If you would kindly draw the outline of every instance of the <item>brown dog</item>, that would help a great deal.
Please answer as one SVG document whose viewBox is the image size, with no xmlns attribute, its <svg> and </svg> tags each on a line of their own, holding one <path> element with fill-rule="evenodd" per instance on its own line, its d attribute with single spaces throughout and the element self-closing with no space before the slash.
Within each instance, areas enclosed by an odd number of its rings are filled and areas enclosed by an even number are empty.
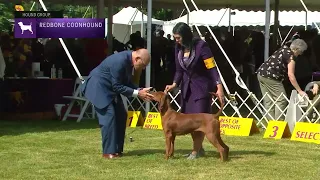
<svg viewBox="0 0 320 180">
<path fill-rule="evenodd" d="M 213 115 L 205 113 L 189 114 L 185 114 L 177 112 L 171 108 L 170 100 L 166 97 L 168 96 L 166 93 L 159 91 L 156 92 L 152 92 L 153 97 L 154 96 L 153 100 L 158 102 L 158 108 L 161 115 L 163 129 L 166 140 L 166 153 L 165 158 L 167 159 L 173 156 L 174 148 L 174 143 L 176 135 L 183 135 L 191 133 L 196 131 L 200 131 L 204 133 L 209 141 L 219 150 L 221 161 L 226 161 L 228 158 L 229 148 L 222 140 L 220 134 L 220 123 L 218 119 L 219 116 L 222 112 L 224 104 L 220 98 L 221 106 L 219 112 Z M 194 142 L 196 143 L 194 151 L 198 152 L 201 147 L 201 143 Z M 209 94 L 215 95 L 213 92 Z"/>
</svg>

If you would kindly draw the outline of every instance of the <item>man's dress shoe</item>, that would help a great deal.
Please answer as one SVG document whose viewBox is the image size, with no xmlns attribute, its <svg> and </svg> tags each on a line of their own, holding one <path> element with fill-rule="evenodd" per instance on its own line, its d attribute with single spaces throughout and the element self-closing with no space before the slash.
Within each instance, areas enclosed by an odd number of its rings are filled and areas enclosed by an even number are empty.
<svg viewBox="0 0 320 180">
<path fill-rule="evenodd" d="M 103 157 L 108 159 L 112 159 L 120 157 L 118 154 L 103 154 Z"/>
</svg>

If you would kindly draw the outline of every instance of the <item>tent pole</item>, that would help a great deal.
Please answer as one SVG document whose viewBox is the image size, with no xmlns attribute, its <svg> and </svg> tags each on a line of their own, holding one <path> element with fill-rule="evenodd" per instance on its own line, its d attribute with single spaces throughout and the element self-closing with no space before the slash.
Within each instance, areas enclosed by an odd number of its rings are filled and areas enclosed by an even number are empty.
<svg viewBox="0 0 320 180">
<path fill-rule="evenodd" d="M 265 44 L 264 61 L 266 61 L 269 57 L 269 47 L 270 31 L 270 0 L 265 0 Z"/>
<path fill-rule="evenodd" d="M 305 30 L 307 30 L 308 22 L 308 11 L 305 11 L 306 14 L 305 19 Z"/>
<path fill-rule="evenodd" d="M 137 7 L 134 13 L 131 17 L 127 25 L 130 25 L 130 30 L 131 34 L 130 35 L 132 34 L 132 25 L 135 19 L 138 12 L 138 11 Z M 129 33 L 129 29 L 128 28 L 125 36 L 122 41 L 122 43 L 127 43 L 125 41 Z"/>
<path fill-rule="evenodd" d="M 275 4 L 274 11 L 275 12 L 274 19 L 273 33 L 272 44 L 272 53 L 275 50 L 278 44 L 277 41 L 278 43 L 278 37 L 277 33 L 278 34 L 277 32 L 279 27 L 279 1 L 281 0 L 275 0 Z"/>
<path fill-rule="evenodd" d="M 91 13 L 92 16 L 92 20 L 94 17 L 94 8 L 92 6 L 92 15 Z"/>
<path fill-rule="evenodd" d="M 305 4 L 303 0 L 300 0 L 301 3 L 307 12 L 309 12 L 309 11 Z M 320 29 L 317 23 L 316 22 L 312 22 L 314 23 L 316 28 L 317 28 L 318 32 L 319 33 L 320 33 Z"/>
<path fill-rule="evenodd" d="M 90 8 L 90 6 L 88 6 L 82 18 L 86 18 L 85 17 L 87 13 Z"/>
<path fill-rule="evenodd" d="M 184 8 L 179 16 L 179 18 L 180 18 L 185 10 Z"/>
<path fill-rule="evenodd" d="M 32 11 L 35 5 L 35 1 L 34 1 L 29 11 Z"/>
<path fill-rule="evenodd" d="M 183 0 L 183 2 L 187 10 L 187 13 L 190 14 L 191 12 L 185 0 Z M 201 39 L 201 33 L 198 27 L 196 25 L 195 27 Z M 188 25 L 190 26 L 189 23 Z"/>
<path fill-rule="evenodd" d="M 292 26 L 291 28 L 282 42 L 281 46 L 283 46 L 283 45 L 290 34 L 295 26 Z"/>
<path fill-rule="evenodd" d="M 229 11 L 229 20 L 228 31 L 230 34 L 231 30 L 231 8 L 229 6 L 228 10 L 229 9 L 228 13 Z"/>
<path fill-rule="evenodd" d="M 189 26 L 190 22 L 190 13 L 188 11 L 187 16 L 187 23 Z"/>
<path fill-rule="evenodd" d="M 147 20 L 147 48 L 150 54 L 151 54 L 151 50 L 152 30 L 152 0 L 148 0 L 147 11 L 148 11 Z M 146 81 L 145 87 L 150 87 L 151 83 L 151 67 L 152 59 L 146 68 L 145 79 L 145 83 Z M 150 111 L 150 102 L 146 102 L 146 113 Z"/>
<path fill-rule="evenodd" d="M 133 16 L 132 17 L 132 21 L 130 23 L 130 30 L 131 34 L 130 35 L 133 33 L 133 29 L 132 25 L 133 27 L 133 22 L 134 22 L 138 12 L 139 12 L 138 8 L 136 8 L 136 10 Z M 142 15 L 143 17 L 143 12 Z"/>
<path fill-rule="evenodd" d="M 218 27 L 220 23 L 225 15 L 226 11 L 227 13 L 228 8 L 227 7 L 224 13 L 220 19 L 217 25 Z"/>
<path fill-rule="evenodd" d="M 282 42 L 282 40 L 283 42 L 282 35 L 279 28 L 278 27 L 278 31 L 280 42 Z"/>
<path fill-rule="evenodd" d="M 64 42 L 62 38 L 58 38 L 61 44 L 69 59 L 71 63 L 79 78 L 82 82 L 83 84 L 84 80 L 84 79 L 80 73 L 70 53 Z M 41 3 L 42 8 L 44 11 L 48 11 L 44 3 L 43 4 L 43 0 L 39 0 L 40 5 Z"/>
<path fill-rule="evenodd" d="M 141 37 L 144 38 L 144 18 L 143 7 L 142 0 L 141 3 L 141 10 L 142 14 L 141 12 L 142 17 L 141 28 Z"/>
<path fill-rule="evenodd" d="M 113 22 L 113 6 L 114 0 L 108 0 L 108 18 L 107 35 L 108 52 L 108 54 L 109 56 L 113 54 Z M 100 6 L 102 6 L 100 12 L 102 9 L 101 15 L 103 12 L 103 16 L 98 18 L 105 18 L 104 11 L 104 0 L 99 0 L 99 2 L 102 1 L 101 4 L 99 3 Z"/>
</svg>

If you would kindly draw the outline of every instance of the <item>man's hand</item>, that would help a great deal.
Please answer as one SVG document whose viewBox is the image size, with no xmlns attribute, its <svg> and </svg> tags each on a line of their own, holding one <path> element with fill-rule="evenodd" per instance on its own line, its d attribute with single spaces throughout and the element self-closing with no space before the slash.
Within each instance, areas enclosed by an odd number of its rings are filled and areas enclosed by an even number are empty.
<svg viewBox="0 0 320 180">
<path fill-rule="evenodd" d="M 319 85 L 318 84 L 314 84 L 313 86 L 312 93 L 313 91 L 313 95 L 317 95 L 319 90 Z"/>
<path fill-rule="evenodd" d="M 148 92 L 153 88 L 151 87 L 148 88 L 144 88 L 139 90 L 138 95 L 139 98 L 145 101 L 150 101 L 152 100 L 154 96 Z"/>
</svg>

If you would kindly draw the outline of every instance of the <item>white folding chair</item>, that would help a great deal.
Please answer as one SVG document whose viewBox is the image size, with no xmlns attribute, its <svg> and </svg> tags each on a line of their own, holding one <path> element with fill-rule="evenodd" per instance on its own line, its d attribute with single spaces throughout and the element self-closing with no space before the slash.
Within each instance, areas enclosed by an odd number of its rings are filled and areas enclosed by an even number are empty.
<svg viewBox="0 0 320 180">
<path fill-rule="evenodd" d="M 81 81 L 78 77 L 75 82 L 73 95 L 71 96 L 63 96 L 63 98 L 68 99 L 71 101 L 66 111 L 62 120 L 63 121 L 67 121 L 65 120 L 69 117 L 77 117 L 77 122 L 80 122 L 85 115 L 86 118 L 93 119 L 95 118 L 95 113 L 94 106 L 86 99 L 81 91 Z M 70 114 L 71 111 L 74 106 L 76 106 L 80 107 L 80 114 Z M 91 112 L 87 112 L 88 106 L 91 105 Z M 88 76 L 84 76 L 83 77 L 86 81 L 87 77 Z"/>
</svg>

